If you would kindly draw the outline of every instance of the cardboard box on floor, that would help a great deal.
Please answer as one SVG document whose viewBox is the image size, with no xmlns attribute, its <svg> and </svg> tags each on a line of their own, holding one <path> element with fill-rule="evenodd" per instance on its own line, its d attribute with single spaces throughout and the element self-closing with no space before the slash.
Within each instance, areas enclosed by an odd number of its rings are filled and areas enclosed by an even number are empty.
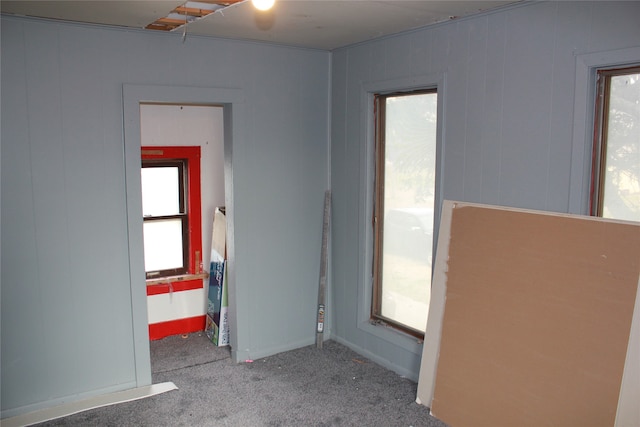
<svg viewBox="0 0 640 427">
<path fill-rule="evenodd" d="M 205 332 L 208 338 L 217 346 L 225 346 L 229 344 L 229 335 L 227 287 L 227 278 L 226 270 L 227 266 L 226 257 L 226 220 L 224 207 L 217 207 L 214 215 L 210 269 L 208 297 L 208 306 L 207 310 Z"/>
<path fill-rule="evenodd" d="M 640 224 L 589 217 L 444 201 L 430 307 L 418 386 L 417 401 L 429 407 L 432 414 L 446 423 L 459 427 L 487 425 L 498 426 L 640 426 L 638 399 L 640 390 Z"/>
</svg>

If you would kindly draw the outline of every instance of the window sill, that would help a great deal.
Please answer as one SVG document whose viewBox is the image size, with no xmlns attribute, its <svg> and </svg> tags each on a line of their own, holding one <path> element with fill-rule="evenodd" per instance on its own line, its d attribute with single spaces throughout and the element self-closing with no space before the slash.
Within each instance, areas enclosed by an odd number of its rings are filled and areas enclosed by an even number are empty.
<svg viewBox="0 0 640 427">
<path fill-rule="evenodd" d="M 172 283 L 201 279 L 205 279 L 209 278 L 209 272 L 203 272 L 198 274 L 187 274 L 172 276 L 168 276 L 155 279 L 147 279 L 146 282 L 147 285 L 167 284 Z"/>
<path fill-rule="evenodd" d="M 190 290 L 193 290 L 203 288 L 202 280 L 209 278 L 209 273 L 207 272 L 196 274 L 189 274 L 170 276 L 154 279 L 150 279 L 146 280 L 147 290 L 147 296 Z"/>
</svg>

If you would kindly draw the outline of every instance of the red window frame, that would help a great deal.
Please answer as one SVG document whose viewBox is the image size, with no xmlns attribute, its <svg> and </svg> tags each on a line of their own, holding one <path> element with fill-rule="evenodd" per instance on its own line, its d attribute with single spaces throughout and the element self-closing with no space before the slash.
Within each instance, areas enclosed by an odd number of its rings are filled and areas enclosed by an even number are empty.
<svg viewBox="0 0 640 427">
<path fill-rule="evenodd" d="M 147 295 L 153 295 L 186 290 L 198 289 L 203 287 L 203 277 L 192 278 L 188 276 L 203 274 L 202 241 L 201 185 L 201 168 L 200 164 L 201 150 L 200 146 L 142 146 L 141 151 L 141 160 L 186 160 L 187 178 L 187 190 L 188 240 L 188 267 L 186 275 L 148 280 Z"/>
</svg>

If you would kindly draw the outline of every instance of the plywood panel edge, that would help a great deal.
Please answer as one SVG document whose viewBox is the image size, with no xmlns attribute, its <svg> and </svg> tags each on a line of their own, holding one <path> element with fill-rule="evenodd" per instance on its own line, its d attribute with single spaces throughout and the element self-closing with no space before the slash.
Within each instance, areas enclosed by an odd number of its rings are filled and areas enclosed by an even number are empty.
<svg viewBox="0 0 640 427">
<path fill-rule="evenodd" d="M 629 340 L 623 374 L 615 424 L 615 427 L 640 426 L 640 406 L 637 405 L 640 398 L 640 277 L 639 277 L 633 316 Z"/>
<path fill-rule="evenodd" d="M 416 403 L 430 407 L 434 395 L 436 375 L 445 303 L 447 270 L 452 212 L 457 202 L 445 200 L 443 204 L 439 229 L 437 248 L 432 284 L 430 304 L 419 375 Z"/>
</svg>

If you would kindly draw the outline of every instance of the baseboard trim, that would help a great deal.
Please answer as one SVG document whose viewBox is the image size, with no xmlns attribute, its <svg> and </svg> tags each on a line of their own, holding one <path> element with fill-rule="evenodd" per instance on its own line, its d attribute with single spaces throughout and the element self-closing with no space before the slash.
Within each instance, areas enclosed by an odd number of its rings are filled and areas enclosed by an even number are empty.
<svg viewBox="0 0 640 427">
<path fill-rule="evenodd" d="M 139 387 L 122 391 L 109 393 L 89 398 L 35 411 L 1 420 L 2 427 L 9 427 L 28 426 L 75 414 L 89 410 L 111 405 L 132 401 L 178 389 L 172 382 L 166 382 L 147 386 Z"/>
</svg>

